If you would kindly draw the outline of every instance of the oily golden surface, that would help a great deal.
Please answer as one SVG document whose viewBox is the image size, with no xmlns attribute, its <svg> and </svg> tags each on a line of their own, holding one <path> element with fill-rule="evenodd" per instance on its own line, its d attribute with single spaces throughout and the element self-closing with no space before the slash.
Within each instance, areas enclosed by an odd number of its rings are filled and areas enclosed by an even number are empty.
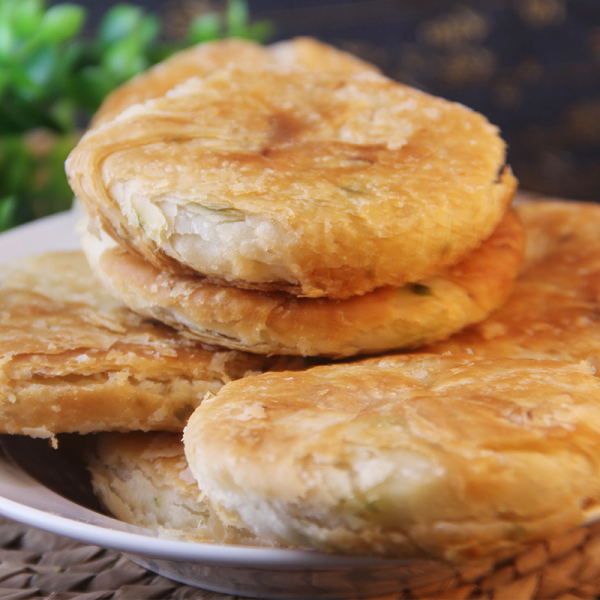
<svg viewBox="0 0 600 600">
<path fill-rule="evenodd" d="M 600 208 L 597 204 L 545 199 L 518 203 L 517 209 L 526 229 L 527 241 L 525 265 L 506 304 L 483 321 L 454 336 L 447 341 L 428 348 L 429 352 L 471 353 L 493 357 L 530 357 L 576 362 L 587 360 L 600 370 Z"/>
<path fill-rule="evenodd" d="M 131 524 L 153 530 L 167 537 L 178 537 L 193 541 L 238 544 L 266 545 L 246 530 L 228 526 L 221 521 L 200 490 L 187 465 L 180 433 L 133 432 L 124 434 L 114 433 L 98 434 L 94 441 L 94 449 L 88 458 L 87 465 L 91 475 L 94 492 L 105 508 L 117 518 Z"/>
<path fill-rule="evenodd" d="M 217 70 L 233 64 L 245 68 L 255 68 L 260 65 L 277 64 L 283 66 L 295 65 L 314 70 L 349 72 L 365 70 L 376 70 L 374 66 L 335 48 L 308 37 L 300 37 L 266 46 L 249 41 L 235 38 L 203 43 L 181 51 L 124 84 L 109 94 L 93 118 L 92 127 L 97 126 L 112 119 L 132 105 L 164 95 L 172 88 L 192 77 L 204 77 Z"/>
<path fill-rule="evenodd" d="M 211 503 L 266 538 L 332 552 L 400 557 L 427 556 L 458 562 L 509 555 L 533 543 L 565 532 L 585 521 L 587 509 L 600 500 L 600 383 L 586 365 L 527 359 L 490 359 L 419 354 L 391 356 L 357 362 L 316 367 L 302 372 L 265 373 L 228 384 L 195 411 L 184 432 L 184 447 L 190 469 Z"/>
<path fill-rule="evenodd" d="M 208 391 L 216 392 L 226 381 L 278 365 L 276 360 L 237 352 L 210 350 L 182 338 L 169 328 L 133 313 L 102 290 L 92 275 L 82 253 L 76 251 L 43 254 L 4 265 L 0 269 L 0 432 L 46 437 L 61 432 L 86 432 L 102 430 L 142 430 L 159 429 L 181 431 L 189 415 Z"/>
<path fill-rule="evenodd" d="M 192 338 L 244 351 L 312 356 L 322 355 L 339 357 L 415 346 L 445 338 L 469 324 L 480 320 L 503 303 L 510 291 L 521 262 L 524 245 L 523 229 L 514 212 L 509 211 L 490 238 L 458 264 L 435 277 L 398 288 L 384 288 L 348 299 L 300 298 L 281 292 L 261 292 L 211 284 L 207 279 L 161 271 L 137 255 L 122 249 L 104 235 L 104 242 L 98 242 L 91 231 L 83 240 L 83 246 L 92 267 L 108 288 L 136 312 L 165 322 Z"/>
<path fill-rule="evenodd" d="M 494 231 L 512 197 L 516 183 L 509 169 L 502 170 L 506 148 L 496 129 L 476 112 L 392 81 L 374 71 L 347 73 L 268 65 L 256 70 L 227 67 L 200 79 L 190 79 L 165 95 L 131 107 L 113 120 L 87 132 L 66 163 L 70 184 L 90 215 L 99 215 L 107 232 L 160 268 L 199 273 L 217 282 L 254 289 L 285 290 L 301 296 L 346 298 L 386 285 L 396 286 L 430 277 L 462 259 Z"/>
</svg>

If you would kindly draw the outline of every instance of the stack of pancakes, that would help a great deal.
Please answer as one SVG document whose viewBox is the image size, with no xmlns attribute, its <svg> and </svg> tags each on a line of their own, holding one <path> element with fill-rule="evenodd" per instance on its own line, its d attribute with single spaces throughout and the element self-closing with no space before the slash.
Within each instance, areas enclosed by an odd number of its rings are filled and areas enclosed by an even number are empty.
<svg viewBox="0 0 600 600">
<path fill-rule="evenodd" d="M 178 57 L 107 101 L 124 112 L 103 111 L 68 159 L 68 178 L 89 219 L 83 244 L 93 269 L 112 292 L 138 313 L 161 320 L 200 341 L 257 353 L 339 357 L 411 347 L 439 340 L 484 317 L 504 302 L 521 258 L 522 230 L 509 208 L 517 183 L 505 164 L 505 146 L 496 129 L 477 113 L 389 80 L 364 63 L 311 40 L 301 39 L 264 49 L 240 41 L 207 45 Z M 159 93 L 167 92 L 124 109 L 127 102 Z M 191 56 L 201 67 L 190 68 Z M 173 73 L 184 81 L 176 86 Z"/>
<path fill-rule="evenodd" d="M 98 432 L 89 464 L 97 494 L 118 518 L 170 534 L 222 543 L 292 545 L 339 553 L 465 561 L 506 555 L 584 524 L 600 499 L 600 382 L 594 374 L 600 355 L 588 332 L 597 328 L 600 207 L 556 201 L 512 202 L 516 183 L 505 163 L 505 146 L 496 129 L 474 111 L 390 81 L 369 64 L 308 38 L 263 47 L 237 40 L 206 44 L 177 55 L 110 95 L 67 163 L 67 174 L 83 210 L 80 228 L 83 252 L 36 257 L 4 268 L 1 285 L 3 369 L 1 431 L 38 436 Z"/>
</svg>

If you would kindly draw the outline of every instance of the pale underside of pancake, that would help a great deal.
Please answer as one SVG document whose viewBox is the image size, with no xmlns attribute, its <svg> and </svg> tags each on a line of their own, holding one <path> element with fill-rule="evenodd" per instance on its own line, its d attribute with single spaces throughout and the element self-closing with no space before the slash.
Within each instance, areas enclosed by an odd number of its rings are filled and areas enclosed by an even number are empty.
<svg viewBox="0 0 600 600">
<path fill-rule="evenodd" d="M 87 465 L 91 475 L 94 492 L 105 508 L 115 517 L 130 524 L 147 528 L 169 537 L 178 537 L 193 541 L 249 545 L 268 545 L 247 530 L 228 526 L 217 515 L 201 492 L 187 465 L 180 434 L 170 433 L 147 433 L 135 432 L 125 434 L 113 433 L 99 434 L 94 441 L 94 449 L 88 458 Z"/>
<path fill-rule="evenodd" d="M 417 346 L 445 338 L 469 324 L 480 320 L 503 303 L 511 289 L 521 263 L 524 244 L 523 228 L 513 212 L 509 211 L 489 239 L 457 265 L 434 277 L 398 288 L 384 288 L 349 299 L 298 298 L 283 292 L 262 292 L 215 285 L 203 278 L 162 272 L 139 256 L 125 250 L 91 224 L 83 228 L 82 246 L 94 271 L 109 289 L 135 311 L 169 324 L 191 338 L 236 349 L 260 353 L 341 357 Z"/>
<path fill-rule="evenodd" d="M 105 292 L 93 277 L 82 252 L 75 251 L 50 253 L 26 258 L 0 267 L 0 432 L 45 437 L 62 432 L 119 431 L 159 429 L 181 431 L 188 417 L 207 392 L 215 392 L 229 380 L 276 366 L 282 361 L 238 352 L 209 349 L 182 338 L 172 329 L 139 316 Z M 287 369 L 293 363 L 283 361 Z"/>
<path fill-rule="evenodd" d="M 517 183 L 508 168 L 504 168 L 505 146 L 497 131 L 484 117 L 460 105 L 430 96 L 367 69 L 356 73 L 328 72 L 266 65 L 261 69 L 223 68 L 203 78 L 190 79 L 162 96 L 130 107 L 111 121 L 88 131 L 66 161 L 70 184 L 90 215 L 99 217 L 109 234 L 160 268 L 200 274 L 217 282 L 244 288 L 287 291 L 299 296 L 347 298 L 386 285 L 396 286 L 429 277 L 460 261 L 494 231 L 512 198 Z"/>
<path fill-rule="evenodd" d="M 92 128 L 111 120 L 130 106 L 165 94 L 171 89 L 193 77 L 204 77 L 217 70 L 232 65 L 247 68 L 255 68 L 260 65 L 300 66 L 312 70 L 347 72 L 358 72 L 366 70 L 377 70 L 374 66 L 334 47 L 306 37 L 300 37 L 267 46 L 263 46 L 251 41 L 234 38 L 199 44 L 191 48 L 181 51 L 124 84 L 109 94 L 93 118 Z"/>
<path fill-rule="evenodd" d="M 528 357 L 576 362 L 587 360 L 600 370 L 600 208 L 597 204 L 545 199 L 517 203 L 517 209 L 526 229 L 527 244 L 525 261 L 512 293 L 505 304 L 485 320 L 452 337 L 448 341 L 426 348 L 428 352 L 472 353 L 492 357 Z"/>
<path fill-rule="evenodd" d="M 398 557 L 431 557 L 458 562 L 509 555 L 580 525 L 600 499 L 600 383 L 585 365 L 523 359 L 485 359 L 466 356 L 408 355 L 317 367 L 298 373 L 264 374 L 230 383 L 193 413 L 184 432 L 184 449 L 193 475 L 212 504 L 262 537 L 330 552 Z"/>
</svg>

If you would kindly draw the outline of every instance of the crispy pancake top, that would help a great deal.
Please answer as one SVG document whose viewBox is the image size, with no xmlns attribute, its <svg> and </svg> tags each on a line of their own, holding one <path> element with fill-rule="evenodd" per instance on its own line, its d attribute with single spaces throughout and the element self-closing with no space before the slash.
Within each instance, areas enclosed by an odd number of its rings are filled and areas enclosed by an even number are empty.
<svg viewBox="0 0 600 600">
<path fill-rule="evenodd" d="M 245 68 L 255 68 L 261 65 L 276 64 L 283 66 L 297 65 L 313 70 L 348 72 L 357 72 L 365 70 L 377 70 L 374 66 L 334 47 L 307 37 L 300 37 L 287 41 L 283 41 L 265 47 L 251 41 L 234 38 L 199 44 L 193 47 L 179 52 L 117 88 L 105 99 L 93 119 L 92 126 L 97 126 L 104 122 L 111 120 L 129 106 L 164 95 L 167 91 L 193 77 L 204 77 L 217 70 L 232 65 Z"/>
<path fill-rule="evenodd" d="M 89 213 L 99 215 L 110 234 L 158 267 L 192 271 L 228 284 L 256 289 L 283 290 L 302 296 L 350 297 L 386 285 L 396 286 L 426 278 L 457 262 L 493 233 L 512 197 L 516 183 L 509 170 L 503 169 L 506 148 L 497 131 L 484 117 L 460 105 L 435 98 L 366 70 L 356 73 L 322 72 L 296 67 L 265 66 L 260 69 L 223 68 L 203 78 L 191 79 L 163 96 L 131 107 L 113 120 L 88 132 L 66 162 L 70 183 Z"/>
</svg>

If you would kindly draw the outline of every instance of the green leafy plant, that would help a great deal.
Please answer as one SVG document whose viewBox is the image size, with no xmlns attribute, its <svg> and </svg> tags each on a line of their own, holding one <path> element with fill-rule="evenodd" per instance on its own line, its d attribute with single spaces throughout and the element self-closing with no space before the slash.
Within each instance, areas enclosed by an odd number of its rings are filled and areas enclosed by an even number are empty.
<svg viewBox="0 0 600 600">
<path fill-rule="evenodd" d="M 0 232 L 30 220 L 67 209 L 73 200 L 64 173 L 64 161 L 89 119 L 109 92 L 130 78 L 179 50 L 201 42 L 228 37 L 241 37 L 263 42 L 271 35 L 271 23 L 263 21 L 251 23 L 245 0 L 229 0 L 223 12 L 209 12 L 192 19 L 186 34 L 178 41 L 164 41 L 159 17 L 134 4 L 118 4 L 106 12 L 93 33 L 84 31 L 87 18 L 86 8 L 76 4 L 64 3 L 48 7 L 43 0 L 0 0 Z"/>
</svg>

